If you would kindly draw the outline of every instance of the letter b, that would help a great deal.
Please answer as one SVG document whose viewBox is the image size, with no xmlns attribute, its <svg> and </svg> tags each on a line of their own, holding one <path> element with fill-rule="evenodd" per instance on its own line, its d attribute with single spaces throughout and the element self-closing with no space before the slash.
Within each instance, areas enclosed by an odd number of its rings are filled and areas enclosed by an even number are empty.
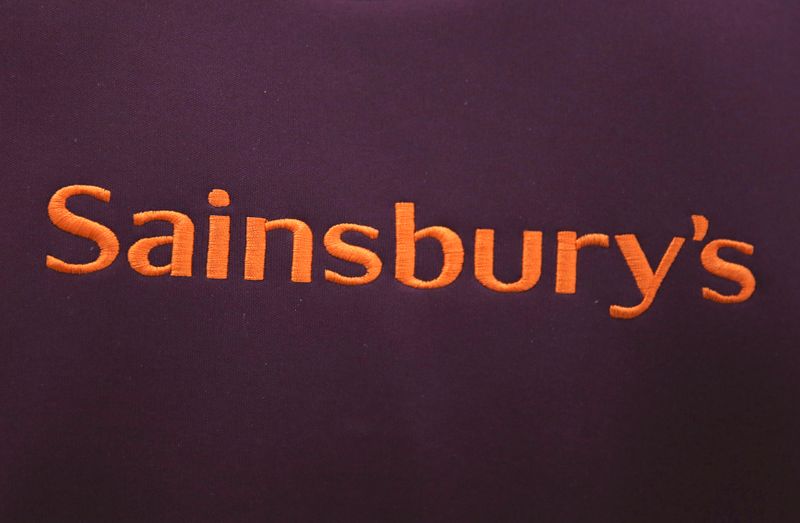
<svg viewBox="0 0 800 523">
<path fill-rule="evenodd" d="M 439 226 L 428 227 L 417 231 L 415 225 L 414 204 L 407 202 L 399 202 L 395 204 L 396 240 L 396 257 L 395 276 L 397 280 L 406 285 L 424 289 L 443 287 L 453 282 L 459 275 L 463 267 L 464 251 L 461 239 L 455 232 L 445 227 Z M 441 244 L 443 253 L 443 265 L 439 276 L 431 280 L 421 280 L 415 277 L 416 248 L 416 242 L 424 238 L 434 238 Z"/>
</svg>

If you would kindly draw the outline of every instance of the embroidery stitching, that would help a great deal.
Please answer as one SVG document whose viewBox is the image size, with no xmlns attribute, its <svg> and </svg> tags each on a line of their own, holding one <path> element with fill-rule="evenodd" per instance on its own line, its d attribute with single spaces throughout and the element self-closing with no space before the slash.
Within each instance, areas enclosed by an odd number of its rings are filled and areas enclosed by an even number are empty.
<svg viewBox="0 0 800 523">
<path fill-rule="evenodd" d="M 291 281 L 301 283 L 308 283 L 312 281 L 311 273 L 312 269 L 313 237 L 312 232 L 308 225 L 300 220 L 292 219 L 267 220 L 263 218 L 253 217 L 247 217 L 246 251 L 245 256 L 245 280 L 263 280 L 264 276 L 267 245 L 267 232 L 279 229 L 289 230 L 293 236 L 293 251 L 292 258 Z"/>
<path fill-rule="evenodd" d="M 463 266 L 464 254 L 463 245 L 460 238 L 454 231 L 442 226 L 433 226 L 415 231 L 415 208 L 413 203 L 405 202 L 400 202 L 395 204 L 396 216 L 396 255 L 395 276 L 397 280 L 406 285 L 417 288 L 428 289 L 443 287 L 453 282 L 460 274 Z M 421 280 L 415 277 L 416 247 L 416 242 L 424 238 L 432 238 L 437 240 L 441 245 L 444 257 L 443 264 L 440 275 L 432 280 Z"/>
<path fill-rule="evenodd" d="M 705 237 L 708 231 L 709 223 L 706 217 L 701 215 L 691 215 L 694 230 L 693 237 L 693 241 L 702 241 Z"/>
<path fill-rule="evenodd" d="M 461 237 L 448 227 L 436 225 L 416 230 L 415 203 L 398 201 L 395 205 L 395 279 L 404 285 L 421 289 L 441 288 L 454 282 L 462 272 L 465 252 Z M 134 226 L 141 226 L 154 221 L 164 221 L 173 225 L 173 234 L 137 239 L 128 250 L 128 262 L 135 272 L 148 277 L 165 276 L 191 277 L 194 242 L 194 225 L 190 217 L 177 211 L 158 210 L 138 212 L 132 215 Z M 106 226 L 68 211 L 67 202 L 72 196 L 87 195 L 105 203 L 111 201 L 111 192 L 104 188 L 88 185 L 70 185 L 57 190 L 49 200 L 47 210 L 50 220 L 59 230 L 94 242 L 100 250 L 96 259 L 88 263 L 68 263 L 47 253 L 45 267 L 61 273 L 86 274 L 107 268 L 116 260 L 120 247 L 116 234 Z M 292 233 L 291 281 L 305 283 L 312 282 L 313 232 L 307 223 L 296 219 L 269 220 L 258 217 L 246 217 L 243 279 L 254 281 L 264 279 L 268 232 L 281 229 Z M 516 293 L 532 289 L 541 278 L 543 232 L 523 230 L 521 274 L 515 282 L 502 282 L 494 276 L 494 229 L 476 229 L 474 239 L 474 276 L 481 285 L 495 292 Z M 634 306 L 611 305 L 608 312 L 612 318 L 633 319 L 648 310 L 687 239 L 680 237 L 673 237 L 654 272 L 635 234 L 619 234 L 614 238 L 642 296 L 642 300 Z M 335 284 L 353 286 L 367 284 L 376 280 L 382 272 L 382 262 L 377 253 L 367 248 L 345 242 L 341 237 L 346 233 L 357 233 L 375 241 L 379 236 L 378 229 L 365 225 L 342 223 L 329 227 L 322 240 L 329 256 L 364 267 L 364 273 L 358 276 L 347 276 L 325 268 L 325 280 Z M 732 249 L 749 256 L 754 254 L 754 246 L 748 243 L 726 239 L 716 239 L 705 245 L 700 254 L 701 264 L 708 273 L 738 283 L 740 290 L 735 294 L 723 294 L 702 286 L 701 297 L 722 304 L 735 304 L 748 300 L 755 292 L 756 280 L 751 270 L 743 265 L 723 260 L 718 253 L 722 249 Z M 555 293 L 573 295 L 576 291 L 578 250 L 590 246 L 610 248 L 609 235 L 594 232 L 578 237 L 576 231 L 559 231 L 557 235 Z M 227 279 L 230 250 L 231 216 L 210 214 L 205 277 L 212 279 Z M 429 281 L 415 277 L 416 241 L 430 237 L 441 245 L 443 260 L 439 275 Z M 707 235 L 710 223 L 704 215 L 691 215 L 693 230 L 692 241 L 701 242 Z M 161 266 L 153 265 L 148 257 L 153 248 L 171 244 L 171 262 Z M 226 208 L 232 200 L 226 190 L 213 189 L 208 194 L 208 203 L 214 208 Z"/>
<path fill-rule="evenodd" d="M 372 282 L 380 275 L 382 268 L 382 263 L 377 254 L 365 248 L 346 243 L 340 238 L 344 232 L 357 232 L 371 239 L 377 239 L 380 233 L 377 229 L 367 226 L 349 223 L 343 223 L 331 227 L 324 236 L 324 244 L 329 254 L 337 258 L 364 266 L 366 270 L 365 274 L 361 276 L 345 276 L 331 270 L 325 269 L 325 280 L 343 285 L 362 285 Z"/>
<path fill-rule="evenodd" d="M 723 295 L 707 287 L 702 287 L 702 296 L 706 299 L 725 304 L 740 303 L 750 298 L 755 291 L 756 283 L 755 278 L 750 270 L 741 265 L 725 261 L 718 256 L 718 251 L 723 248 L 731 248 L 748 256 L 753 254 L 754 246 L 747 243 L 724 239 L 719 239 L 708 243 L 701 253 L 701 262 L 704 268 L 712 274 L 738 283 L 741 288 L 740 292 L 734 295 Z"/>
<path fill-rule="evenodd" d="M 174 230 L 174 234 L 170 236 L 151 237 L 140 239 L 131 246 L 128 252 L 129 265 L 137 272 L 146 276 L 159 276 L 167 274 L 173 276 L 188 277 L 192 276 L 192 262 L 194 239 L 194 226 L 190 218 L 184 214 L 173 211 L 148 211 L 133 214 L 133 225 L 141 226 L 152 221 L 166 221 L 172 223 Z M 172 250 L 171 263 L 164 266 L 154 266 L 150 263 L 149 254 L 154 247 L 172 243 Z"/>
<path fill-rule="evenodd" d="M 589 234 L 578 237 L 576 232 L 572 231 L 560 231 L 557 235 L 557 257 L 556 280 L 556 293 L 565 294 L 575 294 L 576 290 L 577 254 L 580 249 L 590 246 L 598 246 L 604 248 L 609 248 L 609 235 L 597 233 Z"/>
<path fill-rule="evenodd" d="M 523 242 L 521 276 L 517 281 L 510 283 L 505 283 L 496 279 L 494 275 L 494 229 L 477 229 L 475 235 L 475 251 L 474 258 L 476 279 L 484 286 L 494 291 L 507 293 L 527 291 L 535 286 L 541 276 L 542 233 L 538 231 L 523 231 Z"/>
<path fill-rule="evenodd" d="M 209 218 L 209 244 L 207 258 L 206 274 L 208 279 L 227 279 L 228 275 L 229 248 L 230 238 L 230 216 L 223 216 L 211 215 Z M 225 207 L 231 204 L 229 195 L 226 191 L 219 189 L 213 189 L 208 196 L 208 200 L 209 204 L 216 208 Z"/>
<path fill-rule="evenodd" d="M 67 209 L 66 203 L 69 198 L 79 195 L 87 195 L 106 203 L 110 202 L 111 192 L 100 187 L 85 185 L 72 185 L 59 189 L 51 198 L 48 205 L 48 214 L 52 223 L 61 230 L 79 237 L 85 238 L 95 242 L 98 246 L 100 251 L 96 260 L 83 264 L 72 264 L 50 255 L 46 256 L 46 266 L 55 271 L 74 274 L 84 274 L 98 271 L 104 269 L 113 263 L 119 252 L 119 242 L 115 234 L 108 228 L 94 221 L 75 215 Z"/>
<path fill-rule="evenodd" d="M 643 298 L 642 302 L 634 306 L 629 307 L 617 305 L 611 305 L 609 311 L 611 316 L 615 318 L 630 319 L 637 317 L 647 310 L 652 304 L 660 286 L 681 248 L 684 242 L 684 238 L 674 237 L 654 273 L 638 241 L 637 236 L 633 234 L 615 235 L 617 244 L 629 267 Z"/>
</svg>

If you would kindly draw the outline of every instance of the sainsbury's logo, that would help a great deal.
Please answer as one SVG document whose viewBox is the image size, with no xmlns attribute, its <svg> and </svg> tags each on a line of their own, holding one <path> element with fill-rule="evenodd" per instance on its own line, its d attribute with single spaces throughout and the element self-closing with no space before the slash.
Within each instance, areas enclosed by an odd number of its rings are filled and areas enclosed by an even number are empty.
<svg viewBox="0 0 800 523">
<path fill-rule="evenodd" d="M 395 206 L 395 248 L 394 278 L 402 284 L 419 289 L 434 289 L 450 285 L 461 275 L 465 256 L 464 241 L 455 231 L 443 226 L 416 227 L 414 202 L 397 202 Z M 128 263 L 133 270 L 144 276 L 191 277 L 195 242 L 195 228 L 192 219 L 185 214 L 170 210 L 150 210 L 132 214 L 133 224 L 139 226 L 155 221 L 171 223 L 173 234 L 138 239 L 127 251 Z M 47 210 L 52 223 L 60 230 L 95 242 L 100 250 L 97 259 L 87 263 L 71 263 L 48 254 L 45 266 L 57 272 L 79 275 L 101 271 L 114 263 L 120 252 L 119 238 L 109 227 L 71 212 L 66 205 L 71 197 L 88 196 L 105 203 L 111 202 L 111 190 L 91 185 L 72 185 L 61 188 L 51 196 Z M 256 281 L 264 279 L 267 238 L 269 231 L 284 230 L 292 234 L 291 282 L 311 283 L 314 258 L 312 229 L 306 222 L 292 218 L 270 219 L 246 216 L 246 237 L 243 273 L 244 280 Z M 635 305 L 610 305 L 609 313 L 612 318 L 633 319 L 649 309 L 687 238 L 673 237 L 655 267 L 643 251 L 635 234 L 616 234 L 613 239 L 630 270 L 643 299 Z M 473 242 L 474 276 L 485 288 L 502 293 L 526 292 L 536 286 L 541 275 L 543 232 L 526 230 L 522 234 L 522 257 L 519 280 L 508 282 L 500 281 L 494 275 L 494 229 L 476 229 Z M 377 241 L 380 231 L 365 224 L 341 223 L 328 228 L 323 237 L 324 247 L 329 255 L 362 267 L 360 276 L 347 276 L 326 268 L 325 280 L 333 284 L 354 286 L 370 284 L 382 274 L 383 263 L 377 253 L 367 248 L 345 242 L 341 237 L 346 233 L 356 233 Z M 734 294 L 723 294 L 707 287 L 701 288 L 700 296 L 721 304 L 739 303 L 749 299 L 755 291 L 755 277 L 747 267 L 727 261 L 720 256 L 721 249 L 731 249 L 746 255 L 753 255 L 754 245 L 729 239 L 715 239 L 704 244 L 699 258 L 703 268 L 710 273 L 738 284 L 739 290 Z M 559 231 L 556 236 L 557 248 L 555 293 L 573 295 L 576 291 L 578 256 L 580 250 L 591 247 L 606 249 L 612 247 L 609 235 L 602 233 L 579 234 L 574 231 Z M 209 219 L 205 278 L 226 280 L 229 276 L 230 233 L 231 216 L 212 214 Z M 444 256 L 438 276 L 427 281 L 416 276 L 416 243 L 425 237 L 437 241 Z M 703 215 L 692 215 L 693 241 L 703 242 L 708 232 L 708 221 Z M 207 197 L 211 208 L 224 209 L 230 205 L 230 195 L 222 189 L 213 189 Z M 170 264 L 152 265 L 150 251 L 163 245 L 171 245 Z"/>
</svg>

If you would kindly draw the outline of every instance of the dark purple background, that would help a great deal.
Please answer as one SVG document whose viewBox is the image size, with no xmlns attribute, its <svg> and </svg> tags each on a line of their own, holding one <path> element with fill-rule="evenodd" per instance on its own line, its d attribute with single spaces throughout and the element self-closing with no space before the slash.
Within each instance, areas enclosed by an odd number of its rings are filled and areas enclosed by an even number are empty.
<svg viewBox="0 0 800 523">
<path fill-rule="evenodd" d="M 267 2 L 218 0 L 165 6 L 160 2 L 0 2 L 0 88 L 2 346 L 0 353 L 0 522 L 311 521 L 798 521 L 798 453 L 798 220 L 800 8 L 794 1 L 507 2 L 431 0 Z M 730 256 L 754 269 L 757 293 L 744 305 L 720 305 L 700 298 L 702 285 L 733 293 L 737 288 L 702 271 L 699 243 L 687 242 L 650 310 L 634 321 L 612 320 L 607 306 L 638 303 L 640 295 L 617 248 L 582 252 L 576 296 L 554 294 L 555 231 L 636 233 L 654 265 L 673 236 L 691 236 L 691 213 L 710 218 L 709 239 L 730 238 L 755 244 L 754 257 Z M 419 225 L 447 225 L 460 233 L 468 250 L 463 275 L 448 288 L 421 292 L 393 280 L 393 204 L 397 201 L 414 201 Z M 114 228 L 124 248 L 114 266 L 91 276 L 64 275 L 44 268 L 47 252 L 74 262 L 93 259 L 92 244 L 57 231 L 46 217 L 47 200 L 57 188 L 74 183 L 98 184 L 113 191 L 110 205 L 77 197 L 70 207 Z M 149 209 L 177 209 L 194 217 L 197 233 L 193 278 L 145 278 L 130 270 L 124 254 L 135 239 L 169 229 L 155 224 L 136 229 L 130 214 Z M 271 239 L 266 281 L 242 281 L 244 216 L 304 218 L 315 231 L 314 282 L 308 286 L 289 282 L 289 237 Z M 349 289 L 324 282 L 324 268 L 355 269 L 326 255 L 321 242 L 326 227 L 344 220 L 373 225 L 382 232 L 374 244 L 385 262 L 379 281 Z M 472 236 L 476 227 L 497 228 L 497 273 L 508 280 L 518 277 L 522 229 L 544 231 L 543 277 L 532 291 L 517 295 L 494 294 L 473 280 Z M 230 280 L 204 279 L 209 190 L 216 186 L 231 192 L 233 228 Z M 440 257 L 433 244 L 420 246 L 420 276 L 433 276 Z"/>
</svg>

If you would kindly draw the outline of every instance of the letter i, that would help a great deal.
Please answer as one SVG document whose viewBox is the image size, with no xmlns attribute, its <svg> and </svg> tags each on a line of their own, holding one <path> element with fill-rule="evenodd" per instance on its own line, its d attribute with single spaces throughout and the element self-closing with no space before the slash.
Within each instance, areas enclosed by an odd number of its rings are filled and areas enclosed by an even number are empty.
<svg viewBox="0 0 800 523">
<path fill-rule="evenodd" d="M 230 234 L 230 216 L 225 216 L 211 215 L 209 218 L 209 239 L 206 276 L 210 279 L 227 279 L 228 271 L 229 246 Z M 208 201 L 211 206 L 218 208 L 227 207 L 230 203 L 230 198 L 228 193 L 221 189 L 213 189 L 208 196 Z"/>
</svg>

